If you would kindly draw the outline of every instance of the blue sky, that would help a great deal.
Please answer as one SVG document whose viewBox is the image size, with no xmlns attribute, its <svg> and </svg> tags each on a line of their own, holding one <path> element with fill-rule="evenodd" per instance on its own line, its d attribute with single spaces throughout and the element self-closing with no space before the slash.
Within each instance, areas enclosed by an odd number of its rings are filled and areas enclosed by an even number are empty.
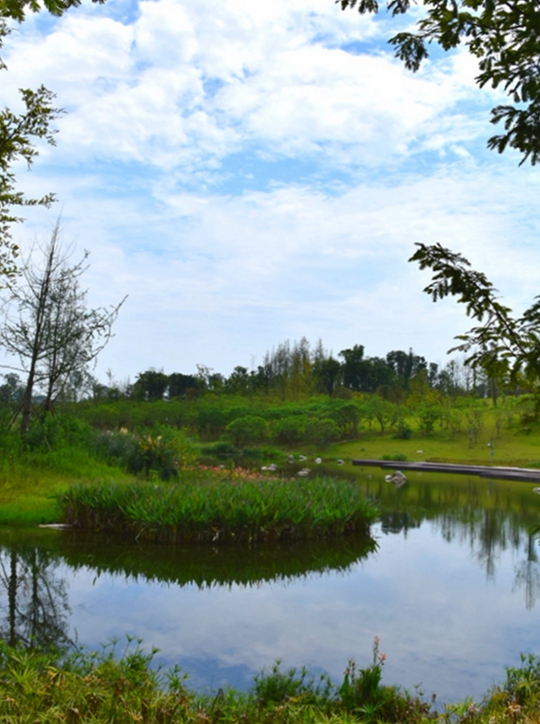
<svg viewBox="0 0 540 724">
<path fill-rule="evenodd" d="M 538 238 L 538 170 L 518 166 L 518 155 L 488 153 L 489 109 L 504 96 L 475 86 L 476 62 L 464 52 L 437 53 L 413 76 L 395 59 L 387 40 L 399 27 L 388 16 L 364 17 L 353 11 L 342 12 L 331 0 L 291 0 L 252 4 L 246 0 L 156 0 L 149 2 L 111 0 L 101 7 L 87 2 L 58 19 L 42 14 L 30 18 L 7 39 L 0 102 L 15 108 L 18 87 L 48 86 L 66 112 L 58 122 L 57 147 L 44 147 L 31 172 L 18 168 L 20 186 L 35 196 L 54 190 L 60 201 L 50 210 L 34 209 L 14 234 L 24 250 L 36 239 L 46 238 L 60 213 L 64 240 L 92 253 L 86 278 L 91 304 L 112 304 L 129 294 L 116 325 L 116 335 L 100 358 L 96 372 L 101 378 L 109 367 L 120 381 L 150 367 L 193 374 L 200 363 L 228 375 L 235 365 L 256 366 L 271 347 L 304 336 L 334 352 L 362 343 L 370 356 L 408 347 L 442 365 L 454 336 L 469 327 L 463 310 L 451 300 L 435 305 L 421 292 L 429 277 L 407 262 L 417 242 L 440 242 L 464 254 L 493 280 L 510 306 L 521 312 L 537 292 Z M 399 20 L 401 29 L 422 11 Z"/>
</svg>

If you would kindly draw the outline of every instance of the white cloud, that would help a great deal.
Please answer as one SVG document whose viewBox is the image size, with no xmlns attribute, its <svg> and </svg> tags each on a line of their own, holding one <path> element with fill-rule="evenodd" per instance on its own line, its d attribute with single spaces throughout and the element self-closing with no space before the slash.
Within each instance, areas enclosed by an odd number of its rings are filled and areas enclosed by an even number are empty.
<svg viewBox="0 0 540 724">
<path fill-rule="evenodd" d="M 65 239 L 77 238 L 79 246 L 92 249 L 88 283 L 94 303 L 111 304 L 128 292 L 130 297 L 117 322 L 117 335 L 99 364 L 132 375 L 148 366 L 165 367 L 167 371 L 192 371 L 198 361 L 227 374 L 236 364 L 250 365 L 251 354 L 258 358 L 279 341 L 306 336 L 314 342 L 320 337 L 336 353 L 356 342 L 366 345 L 366 353 L 383 355 L 391 349 L 412 347 L 433 361 L 443 362 L 454 336 L 470 326 L 461 308 L 452 300 L 435 305 L 421 292 L 429 277 L 407 262 L 417 242 L 437 242 L 466 254 L 476 268 L 483 269 L 517 310 L 530 303 L 538 285 L 534 272 L 538 256 L 534 246 L 537 230 L 526 213 L 538 195 L 531 175 L 521 169 L 500 178 L 465 163 L 465 174 L 440 171 L 427 177 L 417 174 L 371 184 L 365 180 L 334 194 L 306 185 L 291 185 L 234 196 L 169 190 L 162 182 L 154 192 L 158 203 L 132 198 L 95 198 L 96 189 L 79 184 L 72 191 L 57 178 L 65 204 L 64 221 Z M 523 245 L 515 247 L 516 236 Z"/>
<path fill-rule="evenodd" d="M 421 292 L 425 277 L 407 263 L 415 241 L 438 242 L 466 253 L 476 267 L 485 269 L 515 307 L 523 307 L 535 292 L 537 183 L 533 173 L 477 151 L 478 138 L 487 137 L 486 95 L 473 87 L 474 65 L 464 53 L 429 61 L 417 75 L 411 75 L 389 53 L 385 40 L 390 22 L 343 12 L 326 0 L 266 3 L 159 0 L 75 9 L 55 22 L 28 21 L 6 47 L 9 69 L 1 96 L 10 103 L 14 87 L 46 82 L 70 112 L 60 121 L 59 146 L 43 151 L 32 174 L 19 173 L 20 185 L 36 196 L 55 189 L 62 203 L 65 235 L 93 252 L 89 283 L 95 304 L 115 303 L 127 292 L 131 294 L 117 324 L 117 336 L 103 357 L 102 366 L 132 374 L 150 365 L 188 371 L 201 361 L 223 372 L 287 338 L 320 338 L 336 352 L 358 341 L 371 355 L 409 346 L 437 361 L 468 322 L 454 302 L 433 306 Z M 24 245 L 33 233 L 49 229 L 55 212 L 29 211 L 29 223 L 18 231 Z"/>
<path fill-rule="evenodd" d="M 378 37 L 379 25 L 371 18 L 342 13 L 337 7 L 320 2 L 271 3 L 257 8 L 242 0 L 223 4 L 163 0 L 139 3 L 139 13 L 131 25 L 88 11 L 67 13 L 48 34 L 40 35 L 32 24 L 8 50 L 7 59 L 19 84 L 35 85 L 42 80 L 59 92 L 59 103 L 70 111 L 61 122 L 63 161 L 104 158 L 136 161 L 164 169 L 187 165 L 190 169 L 248 148 L 260 154 L 280 154 L 290 157 L 319 154 L 329 163 L 366 163 L 373 165 L 407 153 L 429 133 L 443 111 L 450 111 L 455 101 L 471 93 L 470 73 L 434 71 L 430 65 L 419 77 L 411 74 L 385 49 L 374 54 L 351 54 L 338 46 Z M 463 134 L 460 117 L 451 141 Z"/>
</svg>

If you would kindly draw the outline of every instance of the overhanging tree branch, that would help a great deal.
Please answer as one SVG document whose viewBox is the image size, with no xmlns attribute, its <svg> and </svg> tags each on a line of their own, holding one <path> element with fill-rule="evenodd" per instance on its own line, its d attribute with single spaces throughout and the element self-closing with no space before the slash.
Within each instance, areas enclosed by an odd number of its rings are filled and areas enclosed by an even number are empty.
<svg viewBox="0 0 540 724">
<path fill-rule="evenodd" d="M 509 105 L 499 105 L 491 110 L 491 123 L 503 125 L 503 133 L 492 136 L 488 141 L 488 147 L 503 153 L 509 146 L 522 154 L 521 164 L 527 160 L 534 165 L 540 160 L 540 9 L 537 0 L 424 0 L 422 5 L 427 15 L 416 23 L 416 32 L 399 32 L 388 41 L 395 47 L 395 54 L 411 71 L 417 71 L 429 54 L 428 47 L 433 42 L 448 51 L 463 44 L 478 61 L 479 73 L 475 79 L 479 87 L 502 88 L 509 98 Z M 377 13 L 380 5 L 374 0 L 337 0 L 343 9 L 356 7 L 360 13 Z M 407 0 L 387 0 L 386 9 L 392 16 L 401 15 L 410 9 L 411 3 Z"/>
<path fill-rule="evenodd" d="M 10 231 L 13 224 L 23 220 L 13 209 L 18 207 L 38 205 L 49 206 L 55 199 L 54 194 L 47 194 L 39 198 L 29 198 L 16 189 L 15 176 L 11 169 L 17 161 L 24 160 L 30 168 L 38 154 L 35 142 L 41 140 L 53 145 L 55 132 L 51 126 L 63 111 L 54 106 L 55 95 L 42 85 L 37 90 L 19 89 L 26 109 L 18 115 L 6 107 L 0 113 L 0 286 L 11 283 L 17 272 L 18 245 L 13 242 Z M 9 21 L 23 22 L 28 12 L 38 12 L 45 9 L 55 16 L 61 16 L 67 9 L 80 5 L 81 0 L 0 0 L 0 50 L 5 39 L 10 33 Z M 7 68 L 0 57 L 0 71 Z M 92 0 L 101 3 L 106 0 Z"/>
<path fill-rule="evenodd" d="M 481 367 L 490 377 L 507 377 L 514 382 L 520 382 L 536 392 L 540 384 L 540 298 L 536 298 L 532 306 L 520 317 L 512 317 L 512 310 L 499 302 L 497 291 L 483 273 L 471 269 L 469 261 L 460 254 L 450 251 L 439 244 L 431 245 L 417 244 L 418 249 L 409 261 L 418 262 L 421 269 L 432 269 L 433 280 L 424 290 L 435 302 L 450 295 L 457 297 L 458 303 L 465 304 L 467 315 L 483 323 L 456 337 L 461 342 L 450 350 L 471 353 L 466 361 L 474 367 Z"/>
</svg>

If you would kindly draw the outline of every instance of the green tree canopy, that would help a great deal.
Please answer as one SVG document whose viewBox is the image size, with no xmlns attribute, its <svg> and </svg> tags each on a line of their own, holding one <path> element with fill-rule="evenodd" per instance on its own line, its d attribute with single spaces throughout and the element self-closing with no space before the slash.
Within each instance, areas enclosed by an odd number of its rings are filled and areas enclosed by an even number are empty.
<svg viewBox="0 0 540 724">
<path fill-rule="evenodd" d="M 169 384 L 169 376 L 164 373 L 163 370 L 157 371 L 152 368 L 144 372 L 138 374 L 132 390 L 132 395 L 133 399 L 151 401 L 162 400 Z"/>
<path fill-rule="evenodd" d="M 422 4 L 426 14 L 417 23 L 415 32 L 399 32 L 388 41 L 396 48 L 396 56 L 404 61 L 407 68 L 417 71 L 424 59 L 428 57 L 428 45 L 435 42 L 447 51 L 464 44 L 470 53 L 478 59 L 479 73 L 475 79 L 479 86 L 501 87 L 507 93 L 509 104 L 498 105 L 491 110 L 491 123 L 501 123 L 504 131 L 488 139 L 488 147 L 502 153 L 509 146 L 522 154 L 521 164 L 528 159 L 534 166 L 540 159 L 540 12 L 537 0 L 424 0 Z M 380 9 L 377 0 L 337 0 L 343 9 L 357 7 L 360 13 L 376 13 Z M 394 16 L 402 15 L 411 8 L 411 0 L 387 0 L 386 9 Z"/>
<path fill-rule="evenodd" d="M 17 162 L 24 161 L 30 168 L 38 154 L 35 143 L 41 141 L 54 145 L 54 131 L 51 126 L 63 111 L 53 104 L 56 95 L 42 85 L 37 90 L 25 89 L 20 90 L 25 109 L 21 114 L 13 113 L 8 107 L 0 111 L 0 276 L 6 279 L 13 278 L 17 271 L 16 260 L 18 253 L 18 246 L 13 242 L 10 231 L 11 225 L 22 220 L 13 208 L 37 205 L 49 206 L 54 200 L 54 194 L 46 194 L 39 198 L 29 198 L 16 189 L 16 178 L 12 169 Z M 45 8 L 54 15 L 59 16 L 69 8 L 81 4 L 79 0 L 0 0 L 0 50 L 3 46 L 4 41 L 11 31 L 8 21 L 23 22 L 27 12 L 39 12 Z M 0 57 L 0 70 L 5 70 L 6 66 Z M 97 3 L 105 0 L 92 0 Z"/>
</svg>

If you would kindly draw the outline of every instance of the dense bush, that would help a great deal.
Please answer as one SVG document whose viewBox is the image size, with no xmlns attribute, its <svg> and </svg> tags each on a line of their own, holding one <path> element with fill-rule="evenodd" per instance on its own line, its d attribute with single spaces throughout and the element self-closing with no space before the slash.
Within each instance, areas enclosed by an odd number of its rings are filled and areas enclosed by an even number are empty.
<svg viewBox="0 0 540 724">
<path fill-rule="evenodd" d="M 305 416 L 295 415 L 292 415 L 279 419 L 275 422 L 273 430 L 274 438 L 280 443 L 287 445 L 291 445 L 296 443 L 303 439 L 305 431 L 306 420 Z"/>
<path fill-rule="evenodd" d="M 151 432 L 135 435 L 124 429 L 117 431 L 95 433 L 92 447 L 95 454 L 105 461 L 122 467 L 129 472 L 150 477 L 155 476 L 163 480 L 176 477 L 180 468 L 195 464 L 196 458 L 196 450 L 184 431 L 162 426 L 154 428 Z"/>
<path fill-rule="evenodd" d="M 91 427 L 83 421 L 71 414 L 58 413 L 54 415 L 50 413 L 45 413 L 33 419 L 28 430 L 22 439 L 23 446 L 29 450 L 49 450 L 61 446 L 69 446 L 86 445 L 93 433 Z"/>
<path fill-rule="evenodd" d="M 204 455 L 208 455 L 220 457 L 231 457 L 238 456 L 242 453 L 239 449 L 226 442 L 220 441 L 222 442 L 217 442 L 210 445 L 205 445 L 201 447 L 201 453 Z"/>
<path fill-rule="evenodd" d="M 307 421 L 305 427 L 305 439 L 312 444 L 323 447 L 331 443 L 339 440 L 341 436 L 341 430 L 335 421 L 330 418 L 324 418 L 322 419 L 312 419 Z"/>
<path fill-rule="evenodd" d="M 264 418 L 254 415 L 247 415 L 235 419 L 226 426 L 225 432 L 232 440 L 234 445 L 239 447 L 263 441 L 267 439 L 269 435 L 269 427 L 267 422 Z"/>
<path fill-rule="evenodd" d="M 223 433 L 227 424 L 227 414 L 225 410 L 218 406 L 202 405 L 198 411 L 196 417 L 196 423 L 199 434 L 207 436 L 217 437 Z"/>
<path fill-rule="evenodd" d="M 396 432 L 394 433 L 393 438 L 396 439 L 409 440 L 412 436 L 412 429 L 405 422 L 401 421 L 397 426 Z"/>
</svg>

